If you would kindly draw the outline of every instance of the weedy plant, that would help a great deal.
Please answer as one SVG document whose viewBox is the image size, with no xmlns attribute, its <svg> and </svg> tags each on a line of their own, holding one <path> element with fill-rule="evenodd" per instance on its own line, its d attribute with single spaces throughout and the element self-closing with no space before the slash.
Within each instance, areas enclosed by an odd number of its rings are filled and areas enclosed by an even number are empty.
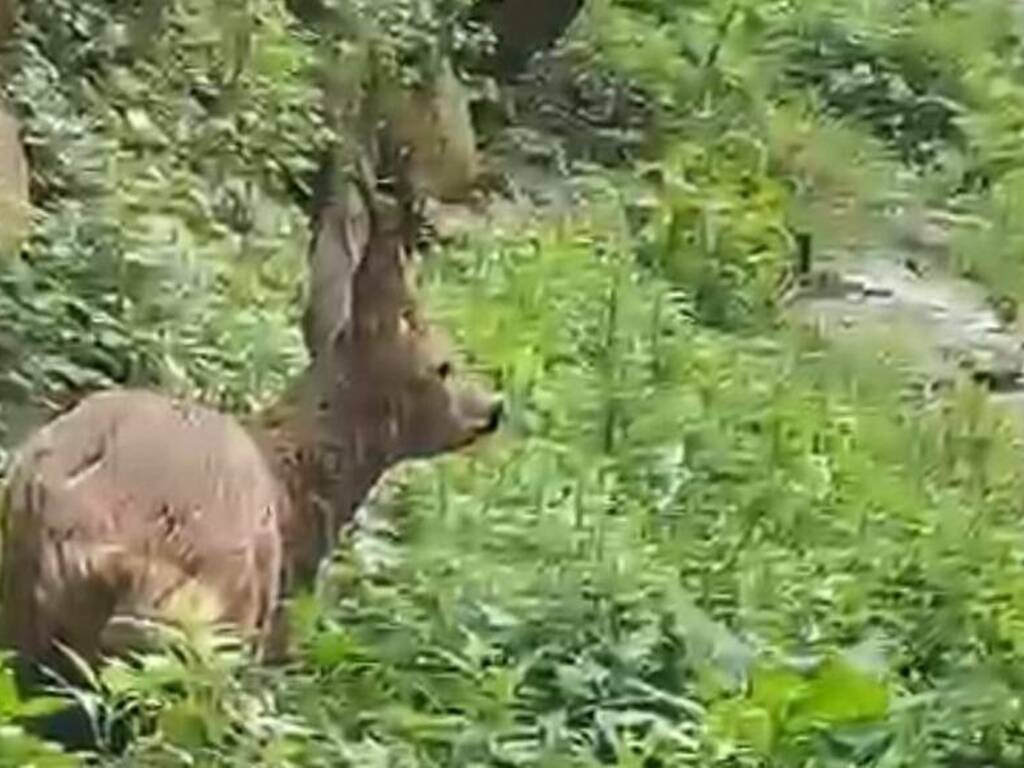
<svg viewBox="0 0 1024 768">
<path fill-rule="evenodd" d="M 1020 42 L 1009 2 L 808 3 L 593 1 L 562 47 L 539 61 L 516 91 L 516 129 L 530 128 L 558 147 L 562 168 L 590 192 L 577 210 L 449 243 L 429 264 L 434 311 L 458 334 L 470 361 L 502 382 L 511 410 L 507 434 L 472 456 L 412 468 L 382 489 L 361 529 L 344 540 L 318 591 L 295 602 L 299 655 L 285 667 L 259 670 L 202 636 L 177 651 L 111 667 L 88 695 L 99 724 L 135 723 L 137 739 L 106 765 L 485 766 L 1013 766 L 1023 761 L 1024 542 L 1018 425 L 967 381 L 931 399 L 909 393 L 901 369 L 878 359 L 883 343 L 847 355 L 778 328 L 773 289 L 793 257 L 793 233 L 806 228 L 828 246 L 877 241 L 884 207 L 954 201 L 976 215 L 954 246 L 954 262 L 1013 296 L 1020 290 L 1016 228 Z M 31 5 L 10 90 L 27 126 L 43 213 L 22 266 L 0 275 L 3 404 L 9 409 L 31 393 L 154 380 L 244 409 L 272 390 L 298 362 L 293 327 L 303 220 L 282 179 L 300 180 L 320 125 L 307 108 L 317 47 L 278 3 L 144 2 L 145 12 L 96 1 Z M 462 7 L 402 2 L 361 9 L 363 35 L 382 36 L 419 17 L 452 21 Z M 402 69 L 444 48 L 439 23 L 377 41 Z M 21 764 L 73 765 L 75 758 L 50 752 L 12 725 L 0 728 Z M 0 677 L 0 721 L 13 723 L 24 704 L 6 693 Z"/>
</svg>

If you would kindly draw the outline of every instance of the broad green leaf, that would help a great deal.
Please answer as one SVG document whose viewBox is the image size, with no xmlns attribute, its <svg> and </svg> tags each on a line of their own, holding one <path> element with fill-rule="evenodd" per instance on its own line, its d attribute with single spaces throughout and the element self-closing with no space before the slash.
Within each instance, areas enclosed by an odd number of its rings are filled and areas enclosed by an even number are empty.
<svg viewBox="0 0 1024 768">
<path fill-rule="evenodd" d="M 837 656 L 825 662 L 816 672 L 808 685 L 804 696 L 793 712 L 792 727 L 797 728 L 820 724 L 828 726 L 835 726 L 882 719 L 889 713 L 889 694 L 885 683 L 871 675 L 860 671 Z"/>
</svg>

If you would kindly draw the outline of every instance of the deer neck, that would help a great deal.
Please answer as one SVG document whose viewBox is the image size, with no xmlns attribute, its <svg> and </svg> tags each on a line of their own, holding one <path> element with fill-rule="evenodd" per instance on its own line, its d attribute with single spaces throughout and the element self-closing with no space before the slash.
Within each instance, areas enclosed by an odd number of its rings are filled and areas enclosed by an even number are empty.
<svg viewBox="0 0 1024 768">
<path fill-rule="evenodd" d="M 310 367 L 278 402 L 258 417 L 257 424 L 260 440 L 287 495 L 289 502 L 279 524 L 283 546 L 284 586 L 287 591 L 311 585 L 322 562 L 335 547 L 341 530 L 352 521 L 359 507 L 392 461 L 385 452 L 376 448 L 372 435 L 361 434 L 359 416 L 347 403 L 344 395 L 321 385 L 322 377 Z"/>
</svg>

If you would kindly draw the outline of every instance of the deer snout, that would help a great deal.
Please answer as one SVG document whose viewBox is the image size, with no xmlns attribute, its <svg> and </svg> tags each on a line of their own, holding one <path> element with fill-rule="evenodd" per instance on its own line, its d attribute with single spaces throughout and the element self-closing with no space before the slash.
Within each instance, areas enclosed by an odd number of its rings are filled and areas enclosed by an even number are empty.
<svg viewBox="0 0 1024 768">
<path fill-rule="evenodd" d="M 486 421 L 482 430 L 482 434 L 490 434 L 498 430 L 504 418 L 504 403 L 503 399 L 499 397 L 495 397 L 492 401 Z"/>
<path fill-rule="evenodd" d="M 462 389 L 458 410 L 461 414 L 462 426 L 470 440 L 496 432 L 503 421 L 505 410 L 503 398 L 478 387 L 469 386 Z"/>
</svg>

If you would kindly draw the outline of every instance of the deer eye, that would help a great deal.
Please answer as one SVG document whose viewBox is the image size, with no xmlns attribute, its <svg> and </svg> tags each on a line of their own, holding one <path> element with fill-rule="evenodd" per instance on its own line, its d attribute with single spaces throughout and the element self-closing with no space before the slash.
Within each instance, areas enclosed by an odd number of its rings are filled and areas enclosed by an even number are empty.
<svg viewBox="0 0 1024 768">
<path fill-rule="evenodd" d="M 437 365 L 435 371 L 438 377 L 443 380 L 447 379 L 451 376 L 452 370 L 452 364 L 448 361 L 444 361 Z"/>
</svg>

